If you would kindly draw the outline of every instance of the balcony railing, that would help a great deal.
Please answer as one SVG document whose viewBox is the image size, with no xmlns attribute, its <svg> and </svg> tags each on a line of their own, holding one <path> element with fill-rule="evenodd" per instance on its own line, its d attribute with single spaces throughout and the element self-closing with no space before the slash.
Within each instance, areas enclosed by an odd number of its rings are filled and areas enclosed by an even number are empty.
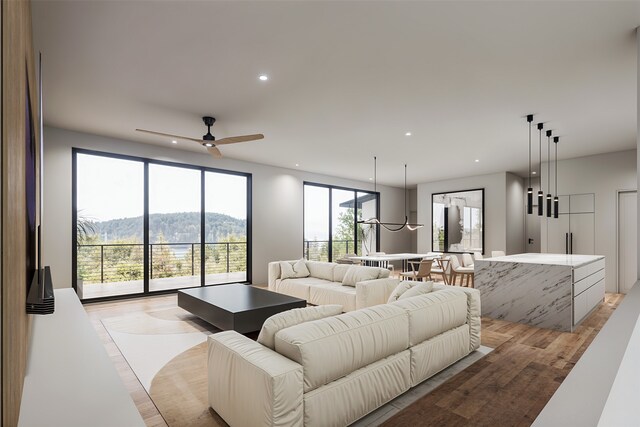
<svg viewBox="0 0 640 427">
<path fill-rule="evenodd" d="M 143 279 L 144 271 L 144 244 L 115 243 L 113 244 L 100 244 L 78 245 L 77 256 L 78 279 L 82 279 L 85 284 L 98 283 L 123 282 Z M 195 276 L 201 274 L 201 243 L 159 243 L 149 244 L 149 279 L 174 277 Z M 219 242 L 215 243 L 205 243 L 205 274 L 242 272 L 246 271 L 246 242 Z"/>
<path fill-rule="evenodd" d="M 307 260 L 320 261 L 329 261 L 328 256 L 329 240 L 305 240 L 303 244 L 304 255 Z M 332 251 L 333 260 L 337 260 L 347 254 L 360 252 L 356 249 L 355 240 L 333 240 Z"/>
</svg>

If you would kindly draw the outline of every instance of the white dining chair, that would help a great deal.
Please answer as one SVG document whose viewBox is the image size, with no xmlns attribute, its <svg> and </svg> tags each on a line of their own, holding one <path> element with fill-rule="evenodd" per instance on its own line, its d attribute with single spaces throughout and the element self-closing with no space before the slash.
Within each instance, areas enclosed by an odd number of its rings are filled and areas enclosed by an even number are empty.
<svg viewBox="0 0 640 427">
<path fill-rule="evenodd" d="M 460 286 L 474 287 L 474 268 L 470 267 L 465 267 L 461 265 L 457 257 L 454 254 L 451 258 L 451 284 L 456 286 L 456 278 L 460 275 Z M 464 283 L 466 278 L 466 284 Z"/>
<path fill-rule="evenodd" d="M 503 251 L 492 251 L 491 254 L 492 257 L 500 257 L 505 256 L 505 252 Z"/>
<path fill-rule="evenodd" d="M 474 254 L 473 255 L 475 260 L 481 259 L 479 260 L 483 259 L 483 256 L 481 252 L 474 252 Z"/>
<path fill-rule="evenodd" d="M 464 267 L 473 267 L 474 265 L 474 260 L 471 254 L 465 253 L 463 254 L 462 255 L 462 263 Z"/>
</svg>

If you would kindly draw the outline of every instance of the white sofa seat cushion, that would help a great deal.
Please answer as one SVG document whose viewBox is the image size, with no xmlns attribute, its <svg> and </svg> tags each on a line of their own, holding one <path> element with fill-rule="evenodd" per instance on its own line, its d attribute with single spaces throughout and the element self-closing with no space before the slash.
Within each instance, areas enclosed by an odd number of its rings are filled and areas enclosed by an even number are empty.
<svg viewBox="0 0 640 427">
<path fill-rule="evenodd" d="M 397 301 L 389 305 L 403 308 L 408 312 L 409 318 L 409 333 L 410 345 L 413 346 L 451 329 L 462 325 L 467 322 L 467 298 L 466 294 L 455 289 L 447 289 Z"/>
<path fill-rule="evenodd" d="M 309 289 L 311 285 L 320 284 L 324 284 L 331 283 L 325 280 L 312 277 L 304 277 L 306 278 L 287 279 L 276 281 L 276 290 L 277 292 L 303 299 L 309 302 Z"/>
<path fill-rule="evenodd" d="M 342 314 L 342 305 L 333 305 L 325 305 L 314 307 L 297 308 L 276 314 L 268 318 L 264 323 L 258 337 L 257 342 L 273 350 L 275 349 L 275 335 L 279 330 L 308 321 L 316 320 L 327 317 Z"/>
<path fill-rule="evenodd" d="M 334 270 L 337 264 L 333 263 L 313 261 L 306 261 L 306 265 L 310 274 L 310 276 L 330 281 L 334 281 Z"/>
<path fill-rule="evenodd" d="M 304 379 L 304 391 L 307 392 L 329 383 L 369 364 L 405 350 L 409 346 L 408 317 L 405 309 L 391 305 L 384 304 L 332 317 L 304 323 L 281 330 L 276 334 L 275 347 L 277 352 L 303 365 Z"/>
<path fill-rule="evenodd" d="M 315 305 L 338 304 L 342 305 L 343 311 L 347 312 L 356 310 L 356 288 L 343 286 L 339 283 L 331 282 L 326 282 L 321 284 L 314 284 L 309 287 L 309 297 L 308 302 Z"/>
<path fill-rule="evenodd" d="M 312 391 L 304 394 L 304 427 L 346 426 L 401 394 L 410 388 L 410 350 L 399 353 L 366 366 L 344 377 Z"/>
</svg>

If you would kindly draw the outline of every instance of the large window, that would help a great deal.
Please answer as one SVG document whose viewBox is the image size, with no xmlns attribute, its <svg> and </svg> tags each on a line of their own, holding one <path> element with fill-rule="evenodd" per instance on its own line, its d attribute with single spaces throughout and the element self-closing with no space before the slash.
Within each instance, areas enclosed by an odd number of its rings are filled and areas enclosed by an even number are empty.
<svg viewBox="0 0 640 427">
<path fill-rule="evenodd" d="M 140 294 L 205 285 L 250 281 L 250 198 L 251 176 L 247 174 L 74 149 L 73 154 L 73 246 L 73 281 L 80 297 L 84 300 L 122 295 Z"/>
<path fill-rule="evenodd" d="M 357 222 L 378 216 L 378 206 L 379 194 L 376 193 L 312 183 L 304 183 L 304 228 L 303 247 L 304 257 L 310 260 L 325 261 L 335 261 L 349 254 L 367 254 L 378 250 L 378 235 L 376 226 L 361 224 Z"/>
</svg>

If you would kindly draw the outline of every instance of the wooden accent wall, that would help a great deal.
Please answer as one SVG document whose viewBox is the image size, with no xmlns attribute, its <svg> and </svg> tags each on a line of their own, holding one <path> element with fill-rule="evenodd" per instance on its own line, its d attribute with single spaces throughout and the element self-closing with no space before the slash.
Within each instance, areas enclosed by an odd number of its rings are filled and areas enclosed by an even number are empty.
<svg viewBox="0 0 640 427">
<path fill-rule="evenodd" d="M 1 201 L 1 244 L 2 254 L 0 262 L 1 270 L 0 274 L 2 290 L 1 305 L 2 358 L 1 362 L 2 376 L 2 426 L 14 427 L 18 421 L 26 366 L 29 335 L 30 319 L 25 310 L 26 294 L 26 229 L 25 162 L 26 84 L 28 71 L 34 125 L 37 138 L 37 91 L 31 27 L 31 12 L 29 0 L 1 0 L 2 40 L 2 92 Z"/>
</svg>

